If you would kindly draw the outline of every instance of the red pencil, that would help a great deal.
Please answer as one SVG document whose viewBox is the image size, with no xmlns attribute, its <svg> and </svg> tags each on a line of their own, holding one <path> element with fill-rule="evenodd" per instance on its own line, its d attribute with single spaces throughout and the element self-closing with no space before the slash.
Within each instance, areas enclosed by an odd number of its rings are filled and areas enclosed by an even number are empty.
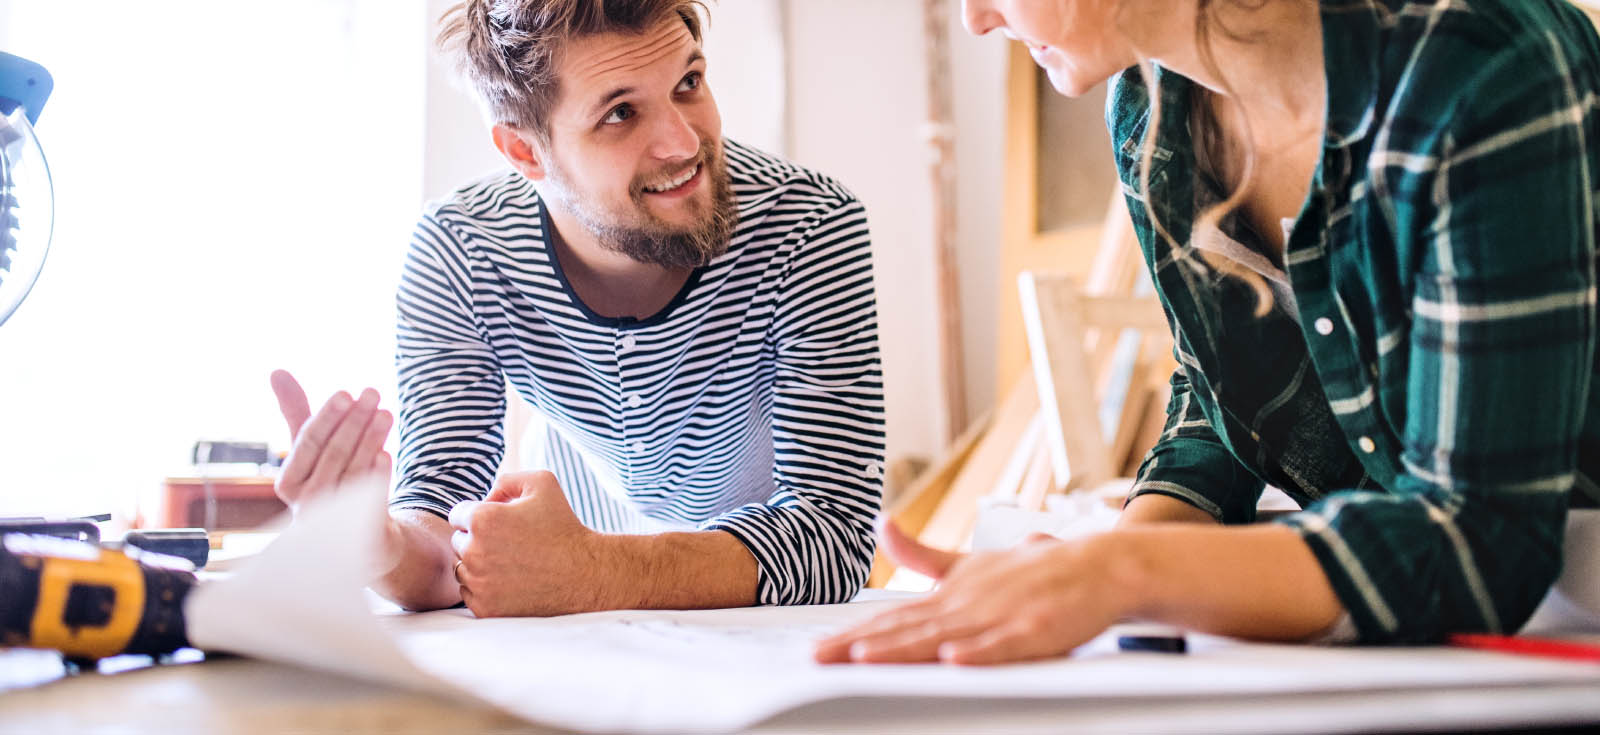
<svg viewBox="0 0 1600 735">
<path fill-rule="evenodd" d="M 1524 655 L 1549 657 L 1580 661 L 1600 663 L 1600 645 L 1545 638 L 1488 634 L 1451 634 L 1446 638 L 1449 645 Z"/>
</svg>

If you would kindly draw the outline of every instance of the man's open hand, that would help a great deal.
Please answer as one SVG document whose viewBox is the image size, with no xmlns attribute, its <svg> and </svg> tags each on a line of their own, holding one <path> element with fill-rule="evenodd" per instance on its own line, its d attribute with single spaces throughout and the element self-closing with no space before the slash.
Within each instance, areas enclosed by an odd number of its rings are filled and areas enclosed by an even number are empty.
<svg viewBox="0 0 1600 735">
<path fill-rule="evenodd" d="M 608 591 L 618 561 L 605 542 L 608 537 L 585 527 L 573 512 L 553 474 L 543 471 L 514 474 L 501 478 L 484 502 L 464 501 L 453 508 L 449 521 L 455 530 L 450 541 L 461 561 L 454 569 L 464 602 L 479 617 L 548 616 L 617 608 Z"/>
<path fill-rule="evenodd" d="M 394 419 L 390 411 L 378 409 L 379 395 L 369 387 L 356 400 L 343 390 L 332 396 L 315 415 L 311 414 L 305 392 L 290 373 L 278 369 L 271 374 L 271 384 L 290 432 L 292 448 L 275 485 L 276 494 L 297 514 L 303 503 L 358 478 L 377 474 L 387 484 L 393 461 L 382 448 Z"/>
</svg>

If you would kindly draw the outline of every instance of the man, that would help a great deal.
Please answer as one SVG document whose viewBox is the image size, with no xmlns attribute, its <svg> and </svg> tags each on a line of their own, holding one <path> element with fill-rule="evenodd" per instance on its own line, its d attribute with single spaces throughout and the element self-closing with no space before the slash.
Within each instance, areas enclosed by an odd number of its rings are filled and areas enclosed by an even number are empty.
<svg viewBox="0 0 1600 735">
<path fill-rule="evenodd" d="M 834 181 L 720 137 L 719 113 L 706 82 L 698 0 L 469 0 L 446 13 L 440 40 L 475 89 L 493 121 L 493 141 L 515 171 L 466 185 L 425 214 L 416 230 L 399 290 L 400 478 L 390 502 L 386 541 L 393 565 L 378 589 L 409 609 L 434 609 L 463 602 L 479 616 L 559 614 L 617 608 L 686 608 L 841 602 L 855 595 L 865 578 L 873 551 L 872 520 L 880 507 L 884 417 L 868 232 L 861 204 Z M 280 371 L 272 381 L 296 441 L 278 490 L 291 507 L 353 475 L 389 468 L 382 444 L 392 419 L 370 389 L 357 398 L 338 393 L 314 417 L 293 378 Z M 506 380 L 544 418 L 544 463 L 550 471 L 493 479 L 501 457 Z"/>
</svg>

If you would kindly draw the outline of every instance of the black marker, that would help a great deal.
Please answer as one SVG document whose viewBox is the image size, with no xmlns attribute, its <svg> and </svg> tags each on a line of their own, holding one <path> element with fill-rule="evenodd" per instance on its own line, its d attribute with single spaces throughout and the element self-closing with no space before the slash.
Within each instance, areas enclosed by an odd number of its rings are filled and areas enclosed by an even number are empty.
<svg viewBox="0 0 1600 735">
<path fill-rule="evenodd" d="M 1138 623 L 1114 626 L 1119 650 L 1126 652 L 1149 652 L 1183 654 L 1187 651 L 1186 641 L 1183 631 L 1170 626 Z"/>
</svg>

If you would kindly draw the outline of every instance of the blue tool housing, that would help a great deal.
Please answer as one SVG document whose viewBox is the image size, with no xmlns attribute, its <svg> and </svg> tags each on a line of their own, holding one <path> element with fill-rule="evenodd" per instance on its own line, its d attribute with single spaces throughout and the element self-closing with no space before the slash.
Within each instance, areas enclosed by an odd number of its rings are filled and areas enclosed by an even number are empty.
<svg viewBox="0 0 1600 735">
<path fill-rule="evenodd" d="M 0 51 L 0 115 L 10 115 L 19 104 L 23 108 L 30 125 L 37 125 L 39 115 L 53 88 L 53 78 L 43 66 L 23 58 Z"/>
</svg>

